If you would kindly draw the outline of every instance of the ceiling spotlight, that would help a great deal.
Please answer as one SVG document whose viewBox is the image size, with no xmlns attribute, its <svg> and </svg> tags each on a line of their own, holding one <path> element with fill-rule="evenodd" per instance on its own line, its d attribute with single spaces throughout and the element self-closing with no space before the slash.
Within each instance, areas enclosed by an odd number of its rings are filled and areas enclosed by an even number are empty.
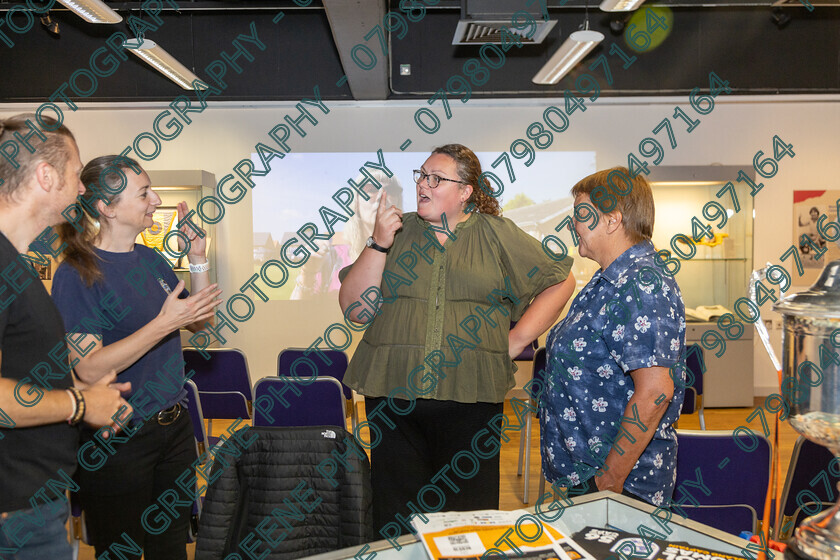
<svg viewBox="0 0 840 560">
<path fill-rule="evenodd" d="M 776 7 L 772 9 L 772 14 L 771 18 L 774 23 L 780 30 L 787 26 L 791 22 L 791 17 L 785 13 L 780 7 Z"/>
<path fill-rule="evenodd" d="M 60 36 L 60 31 L 58 23 L 52 20 L 51 19 L 49 12 L 47 14 L 40 16 L 40 22 L 48 32 L 52 35 L 57 37 Z"/>
<path fill-rule="evenodd" d="M 630 16 L 620 16 L 613 16 L 610 20 L 609 26 L 612 33 L 619 35 L 624 31 L 627 22 Z"/>
</svg>

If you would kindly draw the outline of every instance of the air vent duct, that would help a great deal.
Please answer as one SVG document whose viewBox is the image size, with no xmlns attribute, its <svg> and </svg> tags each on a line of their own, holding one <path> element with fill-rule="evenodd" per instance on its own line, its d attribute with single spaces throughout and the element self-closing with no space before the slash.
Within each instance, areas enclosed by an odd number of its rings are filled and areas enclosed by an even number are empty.
<svg viewBox="0 0 840 560">
<path fill-rule="evenodd" d="M 456 28 L 452 43 L 454 45 L 478 45 L 486 43 L 501 44 L 501 27 L 507 27 L 510 32 L 516 34 L 523 44 L 539 44 L 545 39 L 549 32 L 555 25 L 556 21 L 544 21 L 544 15 L 542 11 L 543 2 L 538 1 L 534 2 L 528 7 L 524 7 L 521 0 L 462 0 L 461 11 L 461 17 Z M 536 23 L 536 27 L 530 38 L 525 34 L 531 28 L 521 29 L 514 28 L 512 22 L 513 14 L 518 11 L 524 11 L 530 14 Z M 525 23 L 520 17 L 516 23 Z"/>
</svg>

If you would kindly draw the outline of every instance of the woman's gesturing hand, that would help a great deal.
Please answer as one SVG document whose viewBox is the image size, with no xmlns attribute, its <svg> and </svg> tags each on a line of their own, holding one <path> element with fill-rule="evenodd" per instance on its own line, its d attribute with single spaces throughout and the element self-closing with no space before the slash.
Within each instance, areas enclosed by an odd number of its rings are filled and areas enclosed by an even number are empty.
<svg viewBox="0 0 840 560">
<path fill-rule="evenodd" d="M 384 191 L 380 191 L 380 199 L 377 211 L 376 221 L 374 227 L 373 236 L 377 244 L 385 248 L 390 248 L 394 241 L 395 234 L 402 226 L 402 210 L 393 205 L 389 205 L 388 195 Z"/>
<path fill-rule="evenodd" d="M 206 231 L 199 227 L 191 225 L 183 220 L 189 212 L 189 208 L 186 202 L 182 201 L 177 204 L 177 209 L 178 223 L 184 222 L 179 230 L 184 236 L 177 236 L 179 253 L 183 253 L 186 248 L 186 242 L 185 238 L 189 240 L 190 245 L 187 254 L 189 261 L 194 264 L 200 264 L 206 261 L 206 254 L 207 240 Z"/>
<path fill-rule="evenodd" d="M 184 281 L 179 281 L 175 288 L 165 301 L 158 317 L 165 321 L 168 331 L 179 329 L 193 323 L 211 318 L 216 307 L 223 301 L 216 298 L 222 293 L 217 284 L 213 284 L 184 299 L 179 299 L 178 295 L 184 290 Z"/>
</svg>

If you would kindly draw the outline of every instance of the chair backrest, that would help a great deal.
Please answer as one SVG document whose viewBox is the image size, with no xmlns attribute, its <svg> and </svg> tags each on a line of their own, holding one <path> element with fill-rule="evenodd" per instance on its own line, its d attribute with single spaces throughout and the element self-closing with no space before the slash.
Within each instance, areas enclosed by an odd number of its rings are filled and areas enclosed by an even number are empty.
<svg viewBox="0 0 840 560">
<path fill-rule="evenodd" d="M 185 348 L 183 352 L 186 364 L 185 371 L 194 370 L 193 380 L 198 389 L 204 415 L 208 419 L 228 419 L 251 418 L 253 395 L 246 356 L 241 350 L 232 348 L 213 348 L 200 351 L 194 348 Z M 202 352 L 209 352 L 209 358 L 203 357 Z"/>
<path fill-rule="evenodd" d="M 691 372 L 693 377 L 691 385 L 696 391 L 698 395 L 703 396 L 703 381 L 706 368 L 703 349 L 701 345 L 695 343 L 686 346 L 686 368 Z"/>
<path fill-rule="evenodd" d="M 528 394 L 533 394 L 534 391 L 544 390 L 544 385 L 546 374 L 546 347 L 539 347 L 534 351 L 533 362 L 533 367 L 532 378 L 537 382 L 533 389 L 528 390 Z M 535 418 L 539 416 L 538 400 L 533 403 L 534 407 L 534 412 Z"/>
<path fill-rule="evenodd" d="M 277 376 L 282 377 L 291 377 L 306 378 L 315 375 L 332 377 L 338 380 L 342 385 L 345 399 L 352 400 L 352 389 L 344 385 L 343 381 L 349 362 L 345 352 L 337 350 L 323 349 L 311 350 L 303 348 L 288 348 L 279 353 L 277 363 Z"/>
<path fill-rule="evenodd" d="M 207 432 L 205 428 L 204 419 L 201 403 L 197 386 L 192 380 L 187 380 L 185 385 L 186 393 L 186 403 L 192 422 L 198 453 L 200 455 L 210 449 Z"/>
<path fill-rule="evenodd" d="M 258 380 L 255 386 L 254 417 L 254 426 L 314 426 L 327 425 L 345 427 L 345 418 L 344 397 L 341 384 L 334 378 L 320 375 L 314 379 L 302 379 L 291 377 L 266 377 Z"/>
<path fill-rule="evenodd" d="M 740 428 L 732 431 L 677 430 L 678 446 L 676 485 L 672 502 L 680 506 L 689 518 L 736 535 L 745 530 L 756 533 L 759 516 L 763 514 L 764 501 L 769 480 L 771 451 L 769 442 L 761 435 Z M 698 488 L 698 483 L 702 478 L 702 488 Z M 699 507 L 691 504 L 695 499 Z"/>
<path fill-rule="evenodd" d="M 541 382 L 544 382 L 546 374 L 547 359 L 546 354 L 546 347 L 540 347 L 534 352 L 533 365 L 533 377 Z"/>
<path fill-rule="evenodd" d="M 207 489 L 195 553 L 195 560 L 223 560 L 227 558 L 253 558 L 253 535 L 264 535 L 259 557 L 268 560 L 294 559 L 363 544 L 374 540 L 369 462 L 365 453 L 349 432 L 338 427 L 321 426 L 300 428 L 252 427 L 238 438 L 239 430 L 221 445 L 211 472 L 215 481 Z"/>
<path fill-rule="evenodd" d="M 776 540 L 787 539 L 803 518 L 817 513 L 826 507 L 830 507 L 837 498 L 836 494 L 838 478 L 840 478 L 840 461 L 825 447 L 799 436 L 794 445 L 781 497 L 782 507 L 779 512 L 775 527 Z"/>
<path fill-rule="evenodd" d="M 686 347 L 685 365 L 686 369 L 686 392 L 681 410 L 681 414 L 692 414 L 698 409 L 697 399 L 703 394 L 703 379 L 706 369 L 702 346 L 698 344 L 691 344 Z"/>
</svg>

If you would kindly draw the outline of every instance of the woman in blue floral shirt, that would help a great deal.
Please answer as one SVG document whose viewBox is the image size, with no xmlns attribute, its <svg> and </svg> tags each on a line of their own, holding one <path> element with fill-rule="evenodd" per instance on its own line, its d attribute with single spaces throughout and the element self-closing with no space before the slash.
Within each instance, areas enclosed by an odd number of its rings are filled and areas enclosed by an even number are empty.
<svg viewBox="0 0 840 560">
<path fill-rule="evenodd" d="M 619 167 L 587 176 L 572 188 L 576 207 L 587 204 L 598 219 L 597 223 L 575 221 L 580 255 L 596 261 L 601 267 L 578 295 L 564 320 L 553 328 L 547 338 L 548 363 L 540 413 L 543 469 L 547 480 L 561 486 L 576 488 L 570 494 L 609 490 L 636 497 L 658 506 L 671 502 L 676 474 L 677 441 L 673 424 L 679 416 L 684 394 L 684 362 L 685 332 L 684 304 L 676 282 L 654 260 L 655 250 L 651 241 L 654 219 L 654 203 L 650 186 L 643 177 L 630 178 L 628 169 Z"/>
</svg>

